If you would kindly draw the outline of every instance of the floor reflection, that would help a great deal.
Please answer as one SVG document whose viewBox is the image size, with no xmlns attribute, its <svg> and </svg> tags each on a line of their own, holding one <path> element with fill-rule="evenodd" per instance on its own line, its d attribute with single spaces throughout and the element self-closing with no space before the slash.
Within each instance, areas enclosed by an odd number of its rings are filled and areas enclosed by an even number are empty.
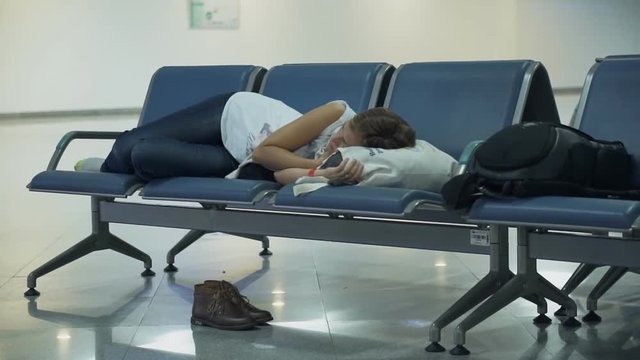
<svg viewBox="0 0 640 360">
<path fill-rule="evenodd" d="M 635 360 L 640 359 L 640 313 L 637 307 L 621 307 L 620 309 L 623 314 L 622 321 L 615 320 L 609 323 L 595 324 L 585 324 L 580 328 L 566 328 L 562 326 L 542 326 L 537 329 L 536 342 L 525 351 L 519 359 L 524 360 L 530 360 L 548 357 L 545 353 L 551 353 L 550 359 L 557 360 L 579 359 L 598 360 Z M 551 344 L 550 338 L 555 338 L 552 333 L 555 333 L 560 341 L 556 344 Z"/>
</svg>

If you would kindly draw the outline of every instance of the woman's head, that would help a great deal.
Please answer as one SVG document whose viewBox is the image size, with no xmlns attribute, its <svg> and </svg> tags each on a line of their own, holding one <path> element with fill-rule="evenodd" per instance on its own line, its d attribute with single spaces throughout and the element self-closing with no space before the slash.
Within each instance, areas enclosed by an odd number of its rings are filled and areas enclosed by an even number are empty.
<svg viewBox="0 0 640 360">
<path fill-rule="evenodd" d="M 373 147 L 388 149 L 394 149 L 415 146 L 416 136 L 415 132 L 403 118 L 386 108 L 378 107 L 359 113 L 344 125 L 345 131 L 345 142 L 357 140 L 360 146 Z"/>
</svg>

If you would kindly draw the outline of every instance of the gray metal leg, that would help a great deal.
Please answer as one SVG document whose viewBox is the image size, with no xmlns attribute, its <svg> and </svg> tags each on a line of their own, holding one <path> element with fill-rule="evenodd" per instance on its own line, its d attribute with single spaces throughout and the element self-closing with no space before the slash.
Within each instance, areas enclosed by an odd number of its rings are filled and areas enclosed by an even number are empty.
<svg viewBox="0 0 640 360">
<path fill-rule="evenodd" d="M 210 231 L 196 230 L 190 230 L 180 241 L 169 250 L 166 256 L 167 265 L 164 270 L 166 272 L 175 272 L 179 269 L 174 265 L 175 261 L 175 256 L 206 234 L 211 232 Z M 269 237 L 262 235 L 258 235 L 238 233 L 229 233 L 229 234 L 254 240 L 261 241 L 263 249 L 258 255 L 272 255 L 272 253 L 269 249 Z"/>
<path fill-rule="evenodd" d="M 429 341 L 432 343 L 425 349 L 430 352 L 438 352 L 445 350 L 436 344 L 441 340 L 441 329 L 496 292 L 500 288 L 501 284 L 508 281 L 504 275 L 499 273 L 490 272 L 462 297 L 458 300 L 449 308 L 436 320 L 431 325 L 429 333 Z"/>
<path fill-rule="evenodd" d="M 562 290 L 566 295 L 570 294 L 599 266 L 591 264 L 584 263 L 579 265 L 563 287 Z"/>
<path fill-rule="evenodd" d="M 487 318 L 516 300 L 521 297 L 528 299 L 537 299 L 538 309 L 540 316 L 533 322 L 542 323 L 547 323 L 544 311 L 546 308 L 546 301 L 544 305 L 539 303 L 541 298 L 546 298 L 566 306 L 568 314 L 573 314 L 569 319 L 575 320 L 576 308 L 575 302 L 539 275 L 531 276 L 519 273 L 493 295 L 484 302 L 462 321 L 456 328 L 454 332 L 454 342 L 456 346 L 451 352 L 454 355 L 463 355 L 469 353 L 464 347 L 466 332 Z M 573 322 L 569 322 L 566 326 L 575 326 Z"/>
<path fill-rule="evenodd" d="M 576 304 L 571 298 L 541 276 L 537 272 L 536 260 L 529 258 L 528 236 L 529 230 L 525 228 L 518 228 L 518 270 L 516 276 L 480 305 L 457 326 L 454 332 L 454 342 L 457 346 L 449 352 L 454 355 L 466 355 L 470 352 L 464 347 L 466 332 L 487 318 L 517 299 L 521 297 L 531 300 L 537 304 L 540 315 L 533 321 L 537 323 L 549 323 L 550 321 L 542 311 L 546 311 L 546 304 L 541 307 L 541 298 L 546 298 L 565 306 L 567 310 L 568 318 L 563 321 L 563 326 L 579 326 L 580 324 L 575 318 L 577 311 Z"/>
<path fill-rule="evenodd" d="M 565 284 L 562 289 L 563 293 L 569 295 L 600 265 L 586 264 L 588 263 L 583 263 L 579 265 Z M 553 314 L 556 316 L 566 316 L 566 309 L 562 306 Z"/>
<path fill-rule="evenodd" d="M 97 245 L 98 240 L 96 235 L 92 234 L 71 247 L 31 272 L 28 276 L 27 281 L 27 285 L 29 289 L 34 289 L 36 286 L 36 280 L 37 278 L 57 269 L 85 255 L 97 250 L 100 250 Z"/>
<path fill-rule="evenodd" d="M 239 233 L 230 233 L 230 234 L 242 237 L 247 238 L 261 242 L 263 250 L 258 254 L 262 256 L 267 256 L 272 255 L 272 253 L 269 249 L 270 244 L 269 239 L 267 236 L 263 235 L 258 235 Z"/>
<path fill-rule="evenodd" d="M 629 269 L 626 267 L 611 267 L 593 289 L 588 296 L 587 301 L 587 310 L 593 311 L 597 309 L 597 305 L 598 299 L 604 295 L 623 275 L 627 273 Z"/>
<path fill-rule="evenodd" d="M 563 292 L 568 295 L 572 293 L 593 271 L 601 265 L 596 265 L 585 263 L 581 263 L 576 269 L 568 280 L 565 284 L 562 289 Z M 609 236 L 607 232 L 599 232 L 595 231 L 597 232 L 593 232 L 594 235 Z M 564 316 L 562 307 L 556 314 L 557 315 Z"/>
<path fill-rule="evenodd" d="M 546 314 L 548 310 L 547 307 L 547 303 L 544 297 L 538 294 L 527 294 L 529 295 L 525 295 L 522 297 L 538 306 L 537 307 L 537 312 L 540 314 Z"/>
<path fill-rule="evenodd" d="M 556 287 L 546 279 L 540 275 L 536 274 L 538 282 L 537 285 L 537 290 L 540 295 L 558 304 L 559 304 L 567 309 L 567 316 L 571 317 L 575 317 L 577 314 L 577 307 L 574 301 L 566 294 Z"/>
<path fill-rule="evenodd" d="M 508 257 L 508 227 L 495 226 L 490 229 L 490 272 L 484 277 L 449 308 L 437 319 L 432 324 L 429 331 L 429 340 L 431 343 L 424 349 L 429 352 L 440 352 L 445 350 L 442 346 L 437 343 L 441 340 L 441 329 L 477 305 L 496 292 L 501 286 L 509 281 L 515 275 L 509 270 Z"/>
<path fill-rule="evenodd" d="M 465 335 L 467 331 L 487 318 L 517 299 L 523 295 L 527 283 L 524 276 L 517 275 L 499 289 L 496 293 L 485 301 L 462 321 L 455 329 L 454 334 L 454 343 L 457 345 L 463 345 L 465 342 Z"/>
<path fill-rule="evenodd" d="M 589 312 L 583 317 L 583 321 L 592 323 L 601 321 L 602 319 L 595 311 L 597 308 L 598 299 L 604 295 L 621 277 L 629 271 L 629 268 L 625 267 L 611 267 L 599 281 L 587 297 L 587 309 Z"/>
<path fill-rule="evenodd" d="M 39 267 L 30 273 L 27 278 L 27 286 L 29 289 L 25 292 L 25 296 L 37 296 L 41 294 L 35 289 L 36 279 L 94 251 L 109 249 L 134 258 L 143 262 L 145 269 L 141 275 L 144 276 L 152 276 L 156 274 L 151 270 L 152 262 L 150 256 L 110 233 L 108 223 L 100 221 L 99 206 L 100 199 L 95 197 L 91 197 L 92 219 L 92 234 L 88 236 L 79 242 Z"/>
<path fill-rule="evenodd" d="M 185 234 L 181 240 L 177 243 L 167 252 L 166 259 L 167 265 L 164 270 L 166 272 L 175 272 L 179 269 L 174 266 L 175 256 L 193 243 L 207 233 L 207 231 L 199 230 L 191 230 L 186 234 Z"/>
</svg>

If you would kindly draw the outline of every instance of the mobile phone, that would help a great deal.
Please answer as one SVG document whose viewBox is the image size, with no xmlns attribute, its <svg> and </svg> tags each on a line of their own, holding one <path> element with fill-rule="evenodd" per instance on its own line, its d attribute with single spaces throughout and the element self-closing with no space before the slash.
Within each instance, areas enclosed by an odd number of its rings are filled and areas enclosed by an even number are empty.
<svg viewBox="0 0 640 360">
<path fill-rule="evenodd" d="M 329 168 L 331 167 L 335 167 L 339 166 L 343 159 L 342 155 L 340 151 L 337 151 L 329 157 L 323 164 L 320 168 L 323 169 Z"/>
</svg>

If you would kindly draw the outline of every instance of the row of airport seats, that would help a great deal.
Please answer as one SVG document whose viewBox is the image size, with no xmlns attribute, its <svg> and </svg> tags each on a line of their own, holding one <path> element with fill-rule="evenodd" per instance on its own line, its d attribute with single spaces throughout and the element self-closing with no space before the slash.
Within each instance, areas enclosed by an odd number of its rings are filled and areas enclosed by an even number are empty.
<svg viewBox="0 0 640 360">
<path fill-rule="evenodd" d="M 594 323 L 602 320 L 600 316 L 595 312 L 598 307 L 598 300 L 625 274 L 629 272 L 640 273 L 640 268 L 623 266 L 610 266 L 609 268 L 594 287 L 587 297 L 586 308 L 588 312 L 582 319 L 586 322 Z M 570 294 L 597 268 L 604 265 L 589 263 L 581 263 L 562 288 L 563 293 Z M 636 79 L 631 78 L 629 83 L 626 84 L 618 82 L 613 86 L 618 88 L 608 89 L 609 96 L 611 96 L 613 90 L 624 92 L 627 95 L 633 96 L 634 92 L 628 93 L 629 90 L 636 89 L 640 86 Z M 630 55 L 614 55 L 596 59 L 597 64 L 606 60 L 625 59 L 640 59 L 640 55 L 636 54 Z M 638 108 L 630 108 L 631 104 L 623 104 L 628 109 L 625 111 L 631 111 L 631 117 L 635 116 L 637 118 L 640 114 Z M 584 113 L 585 103 L 581 102 L 576 110 L 576 114 L 580 110 L 582 116 Z M 564 315 L 565 309 L 561 308 L 554 313 L 558 316 Z M 571 120 L 575 126 L 579 126 L 579 122 L 575 118 Z M 591 74 L 586 84 L 591 85 L 593 75 Z M 608 234 L 604 231 L 594 231 L 593 234 Z M 628 114 L 623 120 L 628 122 L 629 118 Z M 584 102 L 588 99 L 583 96 Z M 595 66 L 591 73 L 596 70 Z M 613 107 L 613 102 L 609 104 Z"/>
<path fill-rule="evenodd" d="M 509 283 L 520 276 L 509 271 L 507 225 L 473 217 L 471 222 L 464 216 L 443 210 L 441 194 L 411 189 L 347 186 L 325 188 L 299 197 L 293 196 L 292 186 L 281 187 L 272 182 L 230 179 L 181 177 L 143 182 L 131 175 L 58 170 L 57 166 L 69 143 L 78 139 L 114 139 L 120 132 L 71 131 L 60 140 L 46 170 L 36 175 L 27 187 L 32 191 L 85 195 L 91 199 L 92 234 L 28 274 L 26 296 L 37 296 L 36 279 L 93 251 L 111 249 L 139 260 L 144 264 L 143 276 L 153 276 L 151 257 L 110 232 L 109 223 L 145 225 L 189 229 L 188 233 L 168 251 L 166 271 L 176 271 L 175 256 L 207 232 L 222 232 L 261 241 L 263 249 L 261 255 L 269 255 L 269 236 L 273 236 L 444 251 L 489 254 L 489 272 L 479 283 L 433 322 L 430 329 L 428 351 L 444 351 L 440 343 L 441 329 L 482 302 L 465 326 L 456 328 L 456 353 L 464 353 L 464 333 L 478 322 L 477 312 Z M 505 126 L 524 121 L 560 121 L 547 73 L 543 65 L 531 60 L 503 61 L 429 62 L 403 64 L 397 68 L 385 63 L 286 64 L 267 69 L 257 66 L 178 66 L 160 68 L 152 77 L 138 124 L 148 123 L 214 95 L 234 91 L 255 91 L 280 100 L 303 112 L 334 99 L 346 100 L 356 112 L 377 106 L 386 106 L 404 117 L 415 129 L 419 138 L 426 140 L 464 162 L 468 144 L 485 139 Z M 553 296 L 534 294 L 524 296 L 538 305 L 539 319 L 543 319 L 547 310 L 544 298 L 549 297 L 567 310 L 566 324 L 573 325 L 577 311 L 574 301 L 554 287 Z M 140 192 L 143 201 L 129 201 L 128 196 Z M 481 311 L 483 319 L 491 314 L 487 311 Z M 481 209 L 484 202 L 473 211 Z"/>
<path fill-rule="evenodd" d="M 464 344 L 464 331 L 520 297 L 531 298 L 546 297 L 553 300 L 563 297 L 570 293 L 599 266 L 610 267 L 587 297 L 587 314 L 582 318 L 586 322 L 598 322 L 602 319 L 595 313 L 598 299 L 627 272 L 640 272 L 640 201 L 615 198 L 587 198 L 564 196 L 543 196 L 511 200 L 488 198 L 482 198 L 474 204 L 467 218 L 469 222 L 489 226 L 494 232 L 509 227 L 517 228 L 518 254 L 518 273 L 497 292 L 460 323 L 454 334 L 455 344 Z M 634 188 L 640 188 L 640 143 L 637 138 L 640 127 L 640 54 L 599 58 L 589 72 L 586 79 L 576 113 L 571 125 L 599 139 L 622 141 L 630 154 L 633 165 L 632 184 Z M 537 272 L 537 258 L 581 263 L 560 292 Z M 560 317 L 569 315 L 568 309 L 563 306 L 555 314 Z"/>
</svg>

